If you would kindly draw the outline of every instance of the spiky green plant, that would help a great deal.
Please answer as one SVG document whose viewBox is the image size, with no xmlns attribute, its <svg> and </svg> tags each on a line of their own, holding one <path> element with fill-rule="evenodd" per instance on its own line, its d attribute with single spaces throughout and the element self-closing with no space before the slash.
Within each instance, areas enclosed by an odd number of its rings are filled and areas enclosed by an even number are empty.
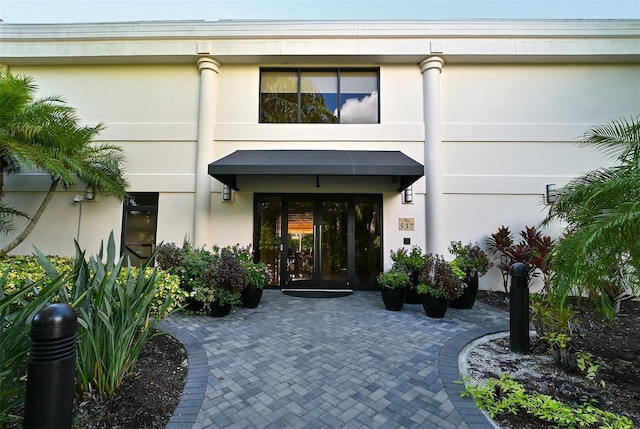
<svg viewBox="0 0 640 429">
<path fill-rule="evenodd" d="M 44 279 L 33 282 L 29 281 L 19 288 L 9 293 L 3 292 L 12 267 L 8 267 L 0 278 L 0 429 L 10 423 L 16 423 L 21 419 L 12 411 L 19 405 L 24 403 L 26 366 L 26 357 L 29 350 L 29 330 L 31 322 L 36 313 L 50 302 L 67 280 L 68 274 L 62 275 L 47 283 Z M 28 295 L 32 296 L 28 299 L 24 299 Z"/>
<path fill-rule="evenodd" d="M 110 397 L 125 378 L 133 371 L 144 343 L 152 334 L 154 328 L 169 311 L 173 303 L 173 296 L 169 291 L 160 306 L 152 307 L 157 291 L 155 286 L 156 270 L 149 267 L 153 262 L 154 254 L 139 270 L 124 266 L 124 257 L 117 258 L 114 236 L 111 232 L 105 251 L 102 244 L 98 253 L 86 260 L 84 252 L 76 245 L 73 285 L 71 292 L 61 287 L 61 301 L 72 304 L 77 312 L 79 325 L 76 370 L 76 390 L 79 397 L 100 400 Z M 57 275 L 55 267 L 42 254 L 38 255 L 49 277 Z"/>
<path fill-rule="evenodd" d="M 579 145 L 597 149 L 613 159 L 613 165 L 595 170 L 573 180 L 559 191 L 556 200 L 551 205 L 543 225 L 559 219 L 567 223 L 567 235 L 558 242 L 553 252 L 553 264 L 556 274 L 552 283 L 555 293 L 563 302 L 569 294 L 587 295 L 600 301 L 610 315 L 624 290 L 630 288 L 635 295 L 640 294 L 640 245 L 638 239 L 640 235 L 640 116 L 630 119 L 622 119 L 594 127 L 586 132 Z"/>
</svg>

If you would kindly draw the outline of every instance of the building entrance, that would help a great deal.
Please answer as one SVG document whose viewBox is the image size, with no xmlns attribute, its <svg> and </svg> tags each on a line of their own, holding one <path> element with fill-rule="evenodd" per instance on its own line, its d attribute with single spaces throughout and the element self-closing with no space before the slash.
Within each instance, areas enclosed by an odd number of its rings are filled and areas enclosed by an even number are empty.
<svg viewBox="0 0 640 429">
<path fill-rule="evenodd" d="M 375 278 L 380 271 L 382 259 L 381 250 L 382 203 L 380 195 L 299 195 L 295 194 L 265 195 L 255 196 L 255 209 L 254 248 L 257 252 L 257 258 L 268 265 L 274 274 L 273 286 L 289 289 L 370 289 L 375 288 Z"/>
</svg>

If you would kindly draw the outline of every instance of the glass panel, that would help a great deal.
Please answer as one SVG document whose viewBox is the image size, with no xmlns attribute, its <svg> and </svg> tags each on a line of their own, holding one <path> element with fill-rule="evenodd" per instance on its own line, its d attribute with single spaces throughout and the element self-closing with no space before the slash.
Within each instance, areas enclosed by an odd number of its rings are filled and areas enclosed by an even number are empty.
<svg viewBox="0 0 640 429">
<path fill-rule="evenodd" d="M 123 252 L 125 259 L 129 259 L 132 266 L 141 266 L 151 255 L 154 249 L 156 242 L 157 213 L 158 197 L 158 193 L 132 193 L 125 203 L 124 225 L 123 238 Z"/>
<path fill-rule="evenodd" d="M 340 100 L 341 104 L 340 111 L 340 123 L 378 123 L 379 119 L 378 114 L 379 110 L 378 89 L 378 74 L 374 71 L 342 71 L 340 77 Z"/>
<path fill-rule="evenodd" d="M 309 201 L 303 202 L 289 202 L 288 219 L 287 256 L 287 270 L 290 283 L 289 285 L 295 287 L 295 282 L 307 280 L 312 280 L 313 276 L 314 256 L 314 218 L 313 203 Z"/>
<path fill-rule="evenodd" d="M 357 198 L 355 206 L 355 288 L 371 288 L 375 286 L 375 278 L 381 271 L 382 267 L 381 244 L 381 206 L 380 202 L 373 199 L 365 199 Z"/>
<path fill-rule="evenodd" d="M 257 234 L 259 238 L 256 248 L 257 252 L 256 258 L 261 262 L 265 263 L 272 272 L 272 286 L 280 286 L 280 255 L 281 233 L 281 216 L 282 208 L 281 197 L 275 197 L 260 197 L 257 201 L 257 216 L 259 221 Z"/>
<path fill-rule="evenodd" d="M 301 72 L 301 122 L 306 123 L 337 123 L 337 72 Z"/>
<path fill-rule="evenodd" d="M 326 201 L 322 203 L 322 224 L 320 240 L 321 246 L 321 277 L 323 281 L 340 282 L 346 286 L 348 278 L 348 202 Z"/>
<path fill-rule="evenodd" d="M 260 112 L 260 123 L 294 123 L 298 122 L 298 75 L 297 71 L 281 71 L 277 72 L 262 72 L 261 77 Z"/>
</svg>

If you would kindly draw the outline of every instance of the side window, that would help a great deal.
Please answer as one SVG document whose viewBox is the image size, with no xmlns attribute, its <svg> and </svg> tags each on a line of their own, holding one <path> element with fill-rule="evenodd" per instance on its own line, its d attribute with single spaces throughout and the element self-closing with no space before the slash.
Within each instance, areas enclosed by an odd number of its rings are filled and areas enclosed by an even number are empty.
<svg viewBox="0 0 640 429">
<path fill-rule="evenodd" d="M 121 252 L 125 257 L 125 264 L 129 259 L 132 266 L 140 266 L 151 256 L 156 244 L 157 215 L 158 209 L 158 193 L 130 193 L 129 197 L 125 199 L 123 210 L 122 241 L 122 248 Z"/>
<path fill-rule="evenodd" d="M 347 123 L 352 124 L 379 123 L 379 70 L 375 69 L 265 69 L 261 70 L 260 87 L 260 123 Z"/>
</svg>

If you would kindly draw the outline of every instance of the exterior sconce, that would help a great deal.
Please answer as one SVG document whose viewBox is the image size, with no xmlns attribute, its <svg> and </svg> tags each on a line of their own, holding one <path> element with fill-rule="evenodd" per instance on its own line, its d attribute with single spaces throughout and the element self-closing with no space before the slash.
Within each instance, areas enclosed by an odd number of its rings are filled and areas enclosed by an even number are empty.
<svg viewBox="0 0 640 429">
<path fill-rule="evenodd" d="M 226 185 L 223 185 L 222 194 L 223 200 L 224 202 L 231 201 L 232 199 L 232 191 L 230 187 Z"/>
<path fill-rule="evenodd" d="M 407 204 L 408 203 L 412 203 L 413 201 L 413 193 L 412 186 L 410 185 L 404 190 L 402 194 L 403 198 L 403 203 Z"/>
<path fill-rule="evenodd" d="M 551 204 L 555 202 L 556 198 L 556 191 L 555 184 L 547 184 L 546 187 L 546 202 L 547 204 Z"/>
<path fill-rule="evenodd" d="M 84 199 L 88 201 L 93 201 L 95 198 L 93 191 L 89 189 L 87 189 Z"/>
</svg>

